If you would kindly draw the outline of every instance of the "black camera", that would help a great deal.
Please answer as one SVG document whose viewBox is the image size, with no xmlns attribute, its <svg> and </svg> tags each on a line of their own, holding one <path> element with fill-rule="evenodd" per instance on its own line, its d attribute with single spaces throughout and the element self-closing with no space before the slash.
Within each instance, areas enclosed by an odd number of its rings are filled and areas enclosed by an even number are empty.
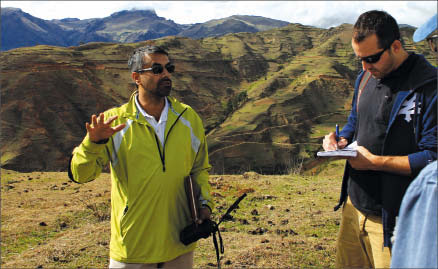
<svg viewBox="0 0 438 269">
<path fill-rule="evenodd" d="M 194 222 L 183 229 L 180 233 L 180 240 L 184 245 L 188 245 L 192 243 L 197 241 L 202 238 L 207 238 L 211 235 L 213 235 L 213 241 L 215 248 L 218 268 L 220 268 L 220 263 L 219 252 L 223 254 L 224 252 L 224 248 L 221 235 L 218 226 L 219 228 L 220 223 L 226 219 L 231 217 L 230 213 L 237 208 L 242 199 L 246 197 L 246 193 L 245 193 L 237 199 L 220 219 L 218 223 L 209 219 L 203 220 L 202 224 L 197 224 Z M 216 236 L 216 232 L 219 237 L 219 247 Z"/>
<path fill-rule="evenodd" d="M 197 224 L 193 223 L 190 225 L 184 228 L 180 233 L 180 240 L 184 245 L 188 245 L 192 243 L 197 241 L 202 238 L 207 238 L 218 230 L 217 225 L 215 222 L 209 219 L 205 219 L 207 220 L 203 220 L 202 224 Z"/>
</svg>

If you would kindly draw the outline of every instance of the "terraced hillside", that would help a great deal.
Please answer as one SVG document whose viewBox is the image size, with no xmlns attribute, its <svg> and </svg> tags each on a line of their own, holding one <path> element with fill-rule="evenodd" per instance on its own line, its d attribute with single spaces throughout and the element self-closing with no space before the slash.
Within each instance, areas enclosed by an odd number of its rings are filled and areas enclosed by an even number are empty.
<svg viewBox="0 0 438 269">
<path fill-rule="evenodd" d="M 167 47 L 178 70 L 173 77 L 174 85 L 173 95 L 194 108 L 202 117 L 207 131 L 210 155 L 214 173 L 233 173 L 251 170 L 264 173 L 283 173 L 297 168 L 313 159 L 314 152 L 318 150 L 323 135 L 333 128 L 334 124 L 345 122 L 353 90 L 352 86 L 359 67 L 350 45 L 351 25 L 344 25 L 326 30 L 297 24 L 291 24 L 282 28 L 256 33 L 241 33 L 195 40 L 181 37 L 168 37 L 144 42 L 127 44 L 95 43 L 67 48 L 48 46 L 40 46 L 10 50 L 0 55 L 2 133 L 0 139 L 2 167 L 20 171 L 65 171 L 72 150 L 82 139 L 85 134 L 85 123 L 91 115 L 125 102 L 134 90 L 127 67 L 128 56 L 134 48 L 150 43 Z M 407 48 L 420 52 L 427 52 L 424 44 L 414 47 L 411 40 L 413 29 L 408 27 L 402 31 Z"/>
</svg>

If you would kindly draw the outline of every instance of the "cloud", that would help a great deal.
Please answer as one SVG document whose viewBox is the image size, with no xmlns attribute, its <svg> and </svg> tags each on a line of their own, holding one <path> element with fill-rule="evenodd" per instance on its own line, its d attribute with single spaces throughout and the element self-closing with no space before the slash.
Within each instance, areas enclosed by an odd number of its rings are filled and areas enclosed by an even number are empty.
<svg viewBox="0 0 438 269">
<path fill-rule="evenodd" d="M 44 19 L 58 19 L 72 17 L 81 19 L 92 18 L 103 18 L 121 10 L 140 9 L 154 9 L 157 15 L 181 24 L 201 23 L 213 19 L 217 19 L 235 15 L 255 15 L 280 20 L 325 28 L 336 26 L 345 23 L 353 23 L 361 13 L 373 9 L 384 10 L 391 14 L 401 24 L 408 24 L 418 27 L 437 12 L 436 1 L 34 1 L 2 1 L 2 7 L 12 6 L 17 7 L 34 16 Z"/>
</svg>

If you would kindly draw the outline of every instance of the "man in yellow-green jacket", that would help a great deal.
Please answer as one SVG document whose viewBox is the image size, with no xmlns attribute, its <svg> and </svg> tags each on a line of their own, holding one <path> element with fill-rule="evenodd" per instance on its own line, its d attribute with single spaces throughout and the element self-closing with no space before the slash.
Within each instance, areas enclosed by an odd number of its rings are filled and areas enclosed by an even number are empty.
<svg viewBox="0 0 438 269">
<path fill-rule="evenodd" d="M 136 49 L 130 58 L 128 63 L 133 79 L 137 86 L 137 90 L 126 104 L 91 117 L 91 123 L 86 123 L 87 134 L 82 143 L 74 149 L 69 171 L 70 178 L 76 182 L 83 183 L 93 180 L 99 175 L 103 167 L 110 163 L 111 171 L 111 221 L 110 268 L 147 268 L 168 267 L 189 268 L 193 267 L 193 253 L 196 243 L 186 246 L 179 241 L 179 234 L 191 221 L 184 185 L 184 178 L 190 175 L 199 186 L 201 191 L 200 221 L 210 218 L 212 202 L 208 180 L 209 163 L 205 133 L 201 119 L 191 107 L 181 103 L 169 96 L 172 87 L 171 74 L 175 68 L 169 60 L 167 51 L 157 46 L 147 46 Z"/>
</svg>

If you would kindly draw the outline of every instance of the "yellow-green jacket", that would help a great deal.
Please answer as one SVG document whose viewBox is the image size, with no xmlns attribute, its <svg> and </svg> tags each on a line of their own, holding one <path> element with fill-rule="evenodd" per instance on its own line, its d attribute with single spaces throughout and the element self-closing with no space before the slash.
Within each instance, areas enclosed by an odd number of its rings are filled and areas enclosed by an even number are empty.
<svg viewBox="0 0 438 269">
<path fill-rule="evenodd" d="M 208 179 L 209 166 L 207 147 L 202 120 L 190 106 L 181 103 L 168 96 L 169 109 L 165 132 L 164 155 L 162 145 L 158 140 L 152 127 L 137 109 L 135 103 L 135 92 L 128 103 L 104 112 L 105 120 L 114 115 L 119 117 L 111 124 L 115 126 L 126 122 L 126 127 L 112 136 L 106 144 L 97 144 L 90 141 L 87 135 L 81 144 L 74 149 L 70 169 L 72 180 L 83 183 L 94 180 L 109 161 L 111 169 L 111 230 L 110 257 L 115 260 L 127 263 L 155 263 L 168 261 L 195 249 L 196 243 L 185 246 L 179 240 L 179 232 L 190 223 L 190 213 L 187 203 L 183 180 L 190 173 L 200 187 L 202 198 L 209 207 L 213 208 Z"/>
</svg>

